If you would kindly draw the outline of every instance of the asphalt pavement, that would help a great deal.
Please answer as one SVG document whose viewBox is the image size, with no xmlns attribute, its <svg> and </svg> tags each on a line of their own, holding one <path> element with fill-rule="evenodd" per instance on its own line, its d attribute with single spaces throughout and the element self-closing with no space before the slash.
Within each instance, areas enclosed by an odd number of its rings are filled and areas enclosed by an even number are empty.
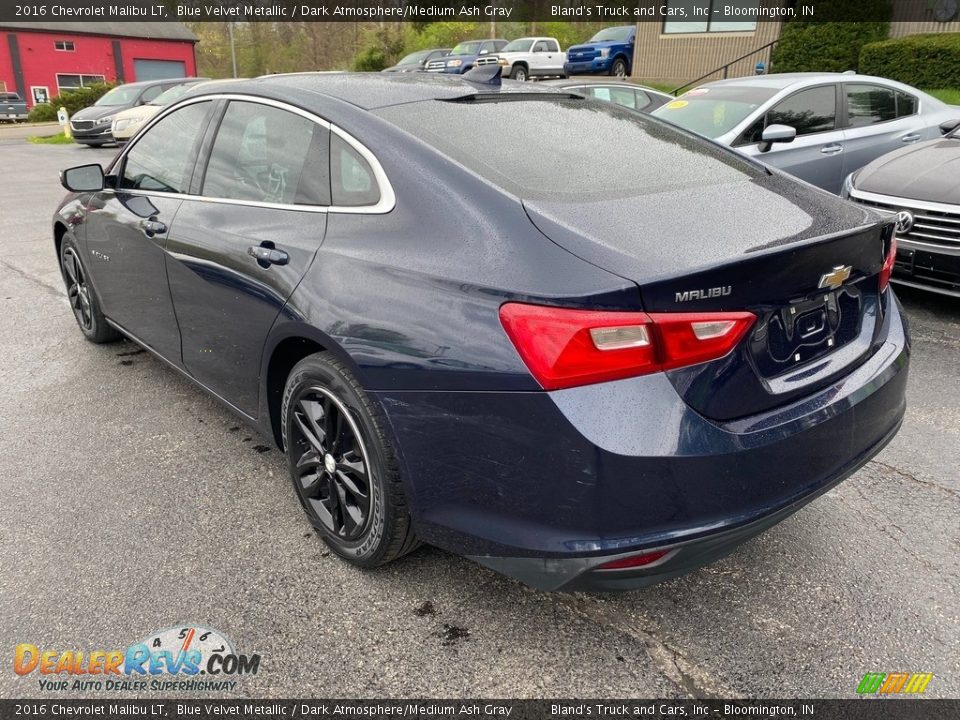
<svg viewBox="0 0 960 720">
<path fill-rule="evenodd" d="M 427 547 L 377 572 L 356 570 L 331 557 L 309 526 L 292 493 L 282 455 L 200 390 L 129 342 L 96 347 L 83 339 L 68 307 L 51 240 L 50 217 L 63 193 L 56 178 L 59 168 L 109 159 L 116 149 L 31 145 L 21 140 L 0 140 L 0 633 L 0 698 L 46 697 L 35 674 L 19 678 L 12 670 L 13 647 L 22 642 L 59 650 L 122 649 L 162 629 L 187 623 L 220 630 L 241 652 L 261 654 L 260 672 L 242 679 L 232 695 L 255 697 L 649 697 L 668 696 L 851 697 L 865 672 L 933 672 L 928 697 L 960 696 L 960 301 L 914 291 L 900 290 L 914 337 L 908 411 L 901 433 L 879 456 L 843 484 L 715 565 L 649 589 L 620 595 L 538 593 L 456 556 Z"/>
</svg>

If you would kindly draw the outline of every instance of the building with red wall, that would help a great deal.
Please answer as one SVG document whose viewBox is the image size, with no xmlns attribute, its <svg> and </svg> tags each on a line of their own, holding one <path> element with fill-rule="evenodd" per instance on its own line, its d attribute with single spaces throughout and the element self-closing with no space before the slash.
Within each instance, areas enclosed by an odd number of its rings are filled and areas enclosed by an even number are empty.
<svg viewBox="0 0 960 720">
<path fill-rule="evenodd" d="M 195 44 L 198 38 L 183 24 L 172 22 L 12 22 L 0 24 L 0 90 L 14 91 L 24 97 L 30 107 L 63 91 L 100 82 L 120 83 L 174 77 L 196 76 Z"/>
</svg>

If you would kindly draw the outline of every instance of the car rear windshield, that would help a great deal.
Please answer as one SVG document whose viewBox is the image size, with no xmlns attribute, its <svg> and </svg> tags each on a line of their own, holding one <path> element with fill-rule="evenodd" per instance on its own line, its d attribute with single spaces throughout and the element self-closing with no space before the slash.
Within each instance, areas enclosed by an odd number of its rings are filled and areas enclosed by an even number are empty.
<svg viewBox="0 0 960 720">
<path fill-rule="evenodd" d="M 413 65 L 417 64 L 426 58 L 432 52 L 429 50 L 424 50 L 411 53 L 401 59 L 397 64 L 398 66 Z"/>
<path fill-rule="evenodd" d="M 705 185 L 744 182 L 763 175 L 762 170 L 735 154 L 679 131 L 669 125 L 611 104 L 588 100 L 556 98 L 544 95 L 542 99 L 505 99 L 498 101 L 430 101 L 392 106 L 377 111 L 382 117 L 493 183 L 521 198 L 573 202 L 635 196 Z"/>
<path fill-rule="evenodd" d="M 697 88 L 666 104 L 655 110 L 653 114 L 687 129 L 710 138 L 717 138 L 730 131 L 779 91 L 775 88 L 735 86 Z"/>
<path fill-rule="evenodd" d="M 0 101 L 9 102 L 20 102 L 21 98 L 17 94 L 13 93 L 0 93 Z"/>
</svg>

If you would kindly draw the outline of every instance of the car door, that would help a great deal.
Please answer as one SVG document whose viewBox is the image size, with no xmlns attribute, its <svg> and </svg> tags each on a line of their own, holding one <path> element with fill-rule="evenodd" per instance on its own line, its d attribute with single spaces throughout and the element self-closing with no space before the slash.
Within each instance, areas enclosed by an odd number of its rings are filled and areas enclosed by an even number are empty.
<svg viewBox="0 0 960 720">
<path fill-rule="evenodd" d="M 186 369 L 200 382 L 251 417 L 257 416 L 261 354 L 268 332 L 292 292 L 309 267 L 324 238 L 330 199 L 329 160 L 330 128 L 325 122 L 298 109 L 271 102 L 253 98 L 224 100 L 221 120 L 205 141 L 205 166 L 193 185 L 198 196 L 184 199 L 168 242 L 167 274 L 181 332 L 183 360 Z"/>
<path fill-rule="evenodd" d="M 798 90 L 775 104 L 759 119 L 749 126 L 734 143 L 737 150 L 833 193 L 839 192 L 844 175 L 845 138 L 839 122 L 837 84 L 825 84 Z M 766 150 L 761 143 L 763 128 L 775 124 L 785 125 L 796 128 L 796 138 L 788 143 L 774 143 Z"/>
<path fill-rule="evenodd" d="M 842 85 L 846 117 L 844 163 L 844 176 L 859 169 L 884 154 L 926 138 L 922 119 L 917 113 L 918 102 L 914 95 L 878 84 L 849 82 Z"/>
<path fill-rule="evenodd" d="M 91 265 L 89 269 L 97 287 L 104 313 L 125 330 L 175 364 L 180 364 L 180 338 L 165 272 L 165 252 L 168 234 L 181 204 L 182 195 L 188 191 L 202 137 L 213 103 L 199 102 L 178 109 L 164 116 L 137 138 L 112 167 L 110 181 L 114 186 L 91 198 L 85 220 L 87 245 Z"/>
<path fill-rule="evenodd" d="M 563 75 L 564 56 L 561 54 L 559 44 L 554 40 L 548 39 L 543 41 L 545 47 L 544 56 L 541 62 L 541 67 L 544 75 Z"/>
</svg>

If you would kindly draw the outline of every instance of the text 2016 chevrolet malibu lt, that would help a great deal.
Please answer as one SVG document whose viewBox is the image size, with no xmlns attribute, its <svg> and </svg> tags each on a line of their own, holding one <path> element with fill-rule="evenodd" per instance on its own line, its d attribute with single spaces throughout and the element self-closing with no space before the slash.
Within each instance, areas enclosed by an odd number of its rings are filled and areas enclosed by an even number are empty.
<svg viewBox="0 0 960 720">
<path fill-rule="evenodd" d="M 389 562 L 425 542 L 459 553 L 539 588 L 633 588 L 671 577 L 718 558 L 853 473 L 894 436 L 904 415 L 909 342 L 897 300 L 888 285 L 895 249 L 890 221 L 656 120 L 612 105 L 526 85 L 494 87 L 451 77 L 301 74 L 201 86 L 159 114 L 103 172 L 96 164 L 64 171 L 63 182 L 72 191 L 54 218 L 54 238 L 71 304 L 82 332 L 94 343 L 129 336 L 215 395 L 284 448 L 294 488 L 311 522 L 338 556 L 365 568 Z"/>
</svg>

